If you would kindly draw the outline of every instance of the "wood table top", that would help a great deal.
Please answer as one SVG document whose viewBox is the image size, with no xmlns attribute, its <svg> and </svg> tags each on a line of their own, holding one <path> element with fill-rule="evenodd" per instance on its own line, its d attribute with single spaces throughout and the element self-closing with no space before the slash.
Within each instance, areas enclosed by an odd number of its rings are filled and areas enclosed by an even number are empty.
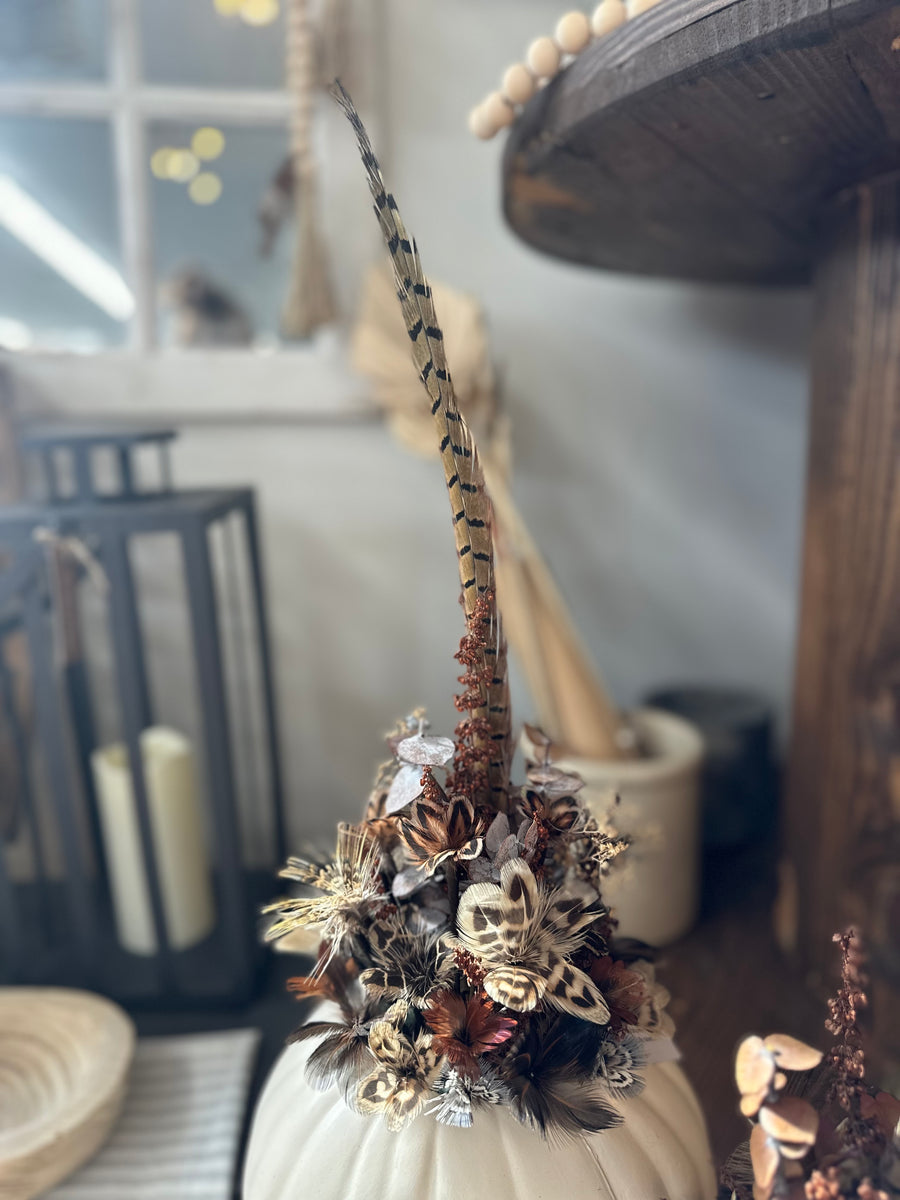
<svg viewBox="0 0 900 1200">
<path fill-rule="evenodd" d="M 590 266 L 642 274 L 724 282 L 803 283 L 809 279 L 817 245 L 817 218 L 825 201 L 853 183 L 900 169 L 900 5 L 892 0 L 663 0 L 659 5 L 595 42 L 529 102 L 509 133 L 503 164 L 503 205 L 508 223 L 527 243 L 551 255 Z"/>
</svg>

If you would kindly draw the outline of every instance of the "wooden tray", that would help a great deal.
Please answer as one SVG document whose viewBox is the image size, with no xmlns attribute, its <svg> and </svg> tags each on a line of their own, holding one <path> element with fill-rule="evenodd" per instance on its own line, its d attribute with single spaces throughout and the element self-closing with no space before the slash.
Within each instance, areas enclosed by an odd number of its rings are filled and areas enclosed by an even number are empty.
<svg viewBox="0 0 900 1200">
<path fill-rule="evenodd" d="M 52 1187 L 93 1155 L 104 1142 L 120 1110 L 134 1049 L 134 1027 L 122 1009 L 104 998 L 82 991 L 47 988 L 4 988 L 0 990 L 0 1200 L 28 1200 Z"/>
</svg>

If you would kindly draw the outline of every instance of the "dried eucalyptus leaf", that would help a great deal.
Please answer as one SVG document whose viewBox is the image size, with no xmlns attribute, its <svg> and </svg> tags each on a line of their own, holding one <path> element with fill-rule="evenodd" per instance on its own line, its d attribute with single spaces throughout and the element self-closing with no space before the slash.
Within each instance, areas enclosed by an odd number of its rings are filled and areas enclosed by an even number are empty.
<svg viewBox="0 0 900 1200">
<path fill-rule="evenodd" d="M 500 812 L 495 817 L 488 829 L 485 838 L 485 847 L 489 856 L 494 857 L 498 852 L 503 842 L 508 838 L 510 833 L 508 814 Z"/>
<path fill-rule="evenodd" d="M 428 876 L 422 868 L 414 866 L 407 866 L 397 873 L 391 885 L 391 891 L 396 899 L 403 899 L 412 895 L 428 882 Z"/>
<path fill-rule="evenodd" d="M 530 784 L 539 789 L 549 798 L 553 798 L 574 795 L 584 787 L 584 780 L 577 774 L 565 772 L 557 768 L 552 767 L 538 766 L 527 770 L 527 777 Z"/>
<path fill-rule="evenodd" d="M 524 722 L 523 727 L 524 733 L 534 748 L 544 750 L 546 754 L 552 744 L 551 740 L 543 730 L 538 727 Z"/>
<path fill-rule="evenodd" d="M 397 750 L 398 755 L 404 762 L 418 765 L 443 766 L 453 757 L 455 746 L 453 740 L 443 737 L 417 734 L 400 741 Z"/>
<path fill-rule="evenodd" d="M 421 767 L 407 764 L 403 764 L 395 776 L 388 793 L 385 805 L 385 811 L 387 815 L 392 815 L 404 808 L 424 792 L 421 782 L 422 773 Z"/>
<path fill-rule="evenodd" d="M 521 857 L 520 852 L 520 843 L 516 835 L 512 834 L 505 839 L 495 857 L 494 862 L 494 868 L 498 870 L 507 862 L 515 858 Z"/>
</svg>

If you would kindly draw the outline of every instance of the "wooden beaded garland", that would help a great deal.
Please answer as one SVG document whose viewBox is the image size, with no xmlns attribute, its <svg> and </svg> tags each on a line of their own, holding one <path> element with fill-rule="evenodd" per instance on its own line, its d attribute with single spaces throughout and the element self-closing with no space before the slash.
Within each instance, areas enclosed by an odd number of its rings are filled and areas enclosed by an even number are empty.
<svg viewBox="0 0 900 1200">
<path fill-rule="evenodd" d="M 592 22 L 592 32 L 595 37 L 600 38 L 626 22 L 629 16 L 623 0 L 601 0 L 593 15 Z"/>
<path fill-rule="evenodd" d="M 468 128 L 472 134 L 482 140 L 489 140 L 500 130 L 492 124 L 483 103 L 471 110 L 468 120 Z"/>
<path fill-rule="evenodd" d="M 565 14 L 559 21 L 556 27 L 555 36 L 556 42 L 563 52 L 576 55 L 582 52 L 590 42 L 591 36 L 591 28 L 589 19 L 585 14 L 579 11 L 572 11 Z"/>
<path fill-rule="evenodd" d="M 557 23 L 554 37 L 544 36 L 535 39 L 528 48 L 526 62 L 512 64 L 503 75 L 502 91 L 493 93 L 469 114 L 469 130 L 482 139 L 490 138 L 514 121 L 516 107 L 526 104 L 539 88 L 544 87 L 560 70 L 564 55 L 576 56 L 586 49 L 592 38 L 601 38 L 631 19 L 655 7 L 662 0 L 600 0 L 591 18 L 576 9 L 564 14 Z"/>
<path fill-rule="evenodd" d="M 537 39 L 531 43 L 527 53 L 527 64 L 536 77 L 548 79 L 554 77 L 560 69 L 561 51 L 552 38 L 545 36 Z"/>
<path fill-rule="evenodd" d="M 536 90 L 536 82 L 534 76 L 524 64 L 518 63 L 509 67 L 503 76 L 502 91 L 507 100 L 514 104 L 524 104 L 529 100 Z"/>
<path fill-rule="evenodd" d="M 514 111 L 501 92 L 495 91 L 486 98 L 481 107 L 486 115 L 486 120 L 494 127 L 496 131 L 511 124 L 515 116 Z"/>
</svg>

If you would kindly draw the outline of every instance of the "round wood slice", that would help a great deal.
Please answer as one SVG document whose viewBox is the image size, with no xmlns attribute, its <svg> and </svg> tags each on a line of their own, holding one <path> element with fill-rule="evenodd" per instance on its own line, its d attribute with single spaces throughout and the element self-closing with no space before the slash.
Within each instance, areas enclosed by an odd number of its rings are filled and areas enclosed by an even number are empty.
<svg viewBox="0 0 900 1200">
<path fill-rule="evenodd" d="M 900 5 L 891 0 L 663 0 L 655 7 L 597 41 L 529 102 L 508 136 L 503 168 L 504 208 L 508 223 L 525 241 L 545 252 L 568 260 L 614 270 L 713 281 L 800 283 L 809 279 L 817 247 L 819 216 L 825 202 L 848 186 L 900 167 Z"/>
<path fill-rule="evenodd" d="M 26 1200 L 49 1189 L 90 1158 L 105 1141 L 120 1110 L 134 1050 L 135 1035 L 132 1022 L 118 1006 L 101 997 L 82 991 L 47 988 L 0 988 L 0 1200 Z"/>
</svg>

